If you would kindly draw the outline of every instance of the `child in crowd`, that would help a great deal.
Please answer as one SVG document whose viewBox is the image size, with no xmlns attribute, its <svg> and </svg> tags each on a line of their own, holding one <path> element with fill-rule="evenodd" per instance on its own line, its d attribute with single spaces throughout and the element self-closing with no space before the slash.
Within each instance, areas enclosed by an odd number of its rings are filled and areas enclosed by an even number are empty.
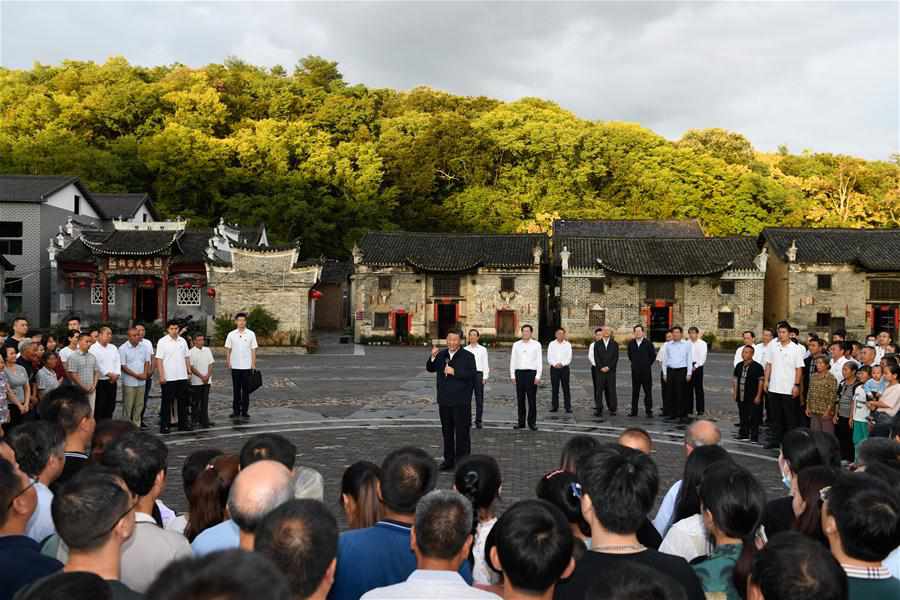
<svg viewBox="0 0 900 600">
<path fill-rule="evenodd" d="M 872 369 L 869 365 L 860 368 L 856 374 L 856 384 L 854 387 L 853 401 L 851 405 L 851 415 L 850 419 L 852 430 L 852 441 L 855 449 L 858 453 L 859 446 L 869 437 L 869 426 L 868 422 L 869 412 L 867 405 L 868 397 L 866 391 L 866 385 L 870 380 Z"/>
<path fill-rule="evenodd" d="M 46 352 L 43 357 L 43 367 L 38 371 L 37 376 L 38 399 L 42 399 L 44 395 L 57 388 L 61 384 L 62 379 L 58 374 L 57 369 L 59 365 L 59 356 L 54 352 Z"/>
<path fill-rule="evenodd" d="M 877 400 L 886 387 L 886 382 L 882 376 L 882 369 L 880 365 L 873 365 L 871 368 L 871 377 L 865 382 L 865 392 L 870 398 L 870 400 Z"/>
</svg>

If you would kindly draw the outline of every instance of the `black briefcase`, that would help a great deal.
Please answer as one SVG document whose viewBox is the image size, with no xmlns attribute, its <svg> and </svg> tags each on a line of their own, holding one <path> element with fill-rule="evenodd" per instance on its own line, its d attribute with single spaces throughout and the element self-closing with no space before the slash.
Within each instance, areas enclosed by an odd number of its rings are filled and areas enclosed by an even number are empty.
<svg viewBox="0 0 900 600">
<path fill-rule="evenodd" d="M 262 375 L 260 371 L 256 369 L 252 369 L 250 374 L 249 389 L 249 393 L 253 393 L 263 385 Z"/>
</svg>

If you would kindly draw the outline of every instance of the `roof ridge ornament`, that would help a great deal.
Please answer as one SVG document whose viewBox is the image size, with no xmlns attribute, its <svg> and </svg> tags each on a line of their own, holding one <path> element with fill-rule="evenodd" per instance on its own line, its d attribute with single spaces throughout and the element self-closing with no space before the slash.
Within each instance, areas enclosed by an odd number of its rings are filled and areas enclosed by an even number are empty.
<svg viewBox="0 0 900 600">
<path fill-rule="evenodd" d="M 787 258 L 789 262 L 796 262 L 797 258 L 797 254 L 798 248 L 797 249 L 796 239 L 792 239 L 791 246 L 787 249 L 786 254 Z"/>
</svg>

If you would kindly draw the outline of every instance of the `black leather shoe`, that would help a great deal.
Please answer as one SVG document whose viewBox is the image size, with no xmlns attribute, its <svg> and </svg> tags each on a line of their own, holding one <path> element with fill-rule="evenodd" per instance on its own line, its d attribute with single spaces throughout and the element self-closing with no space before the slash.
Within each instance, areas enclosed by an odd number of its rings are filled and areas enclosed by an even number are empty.
<svg viewBox="0 0 900 600">
<path fill-rule="evenodd" d="M 635 412 L 631 412 L 626 416 L 631 417 L 637 417 L 638 415 L 639 414 Z"/>
<path fill-rule="evenodd" d="M 483 424 L 480 422 L 476 422 L 475 424 L 475 428 L 477 429 L 481 429 L 483 428 Z"/>
<path fill-rule="evenodd" d="M 160 434 L 169 434 L 170 432 L 170 428 L 168 427 L 161 427 L 160 430 Z"/>
<path fill-rule="evenodd" d="M 518 424 L 513 426 L 513 429 L 518 430 L 524 429 L 525 427 L 525 425 Z"/>
<path fill-rule="evenodd" d="M 567 408 L 566 410 L 565 408 L 565 412 L 568 414 L 571 414 L 573 412 L 571 408 Z"/>
<path fill-rule="evenodd" d="M 454 469 L 455 465 L 450 463 L 444 462 L 442 462 L 439 467 L 440 471 L 450 471 Z"/>
<path fill-rule="evenodd" d="M 651 411 L 652 412 L 647 412 L 646 415 L 647 418 L 652 418 L 654 417 L 654 413 Z"/>
<path fill-rule="evenodd" d="M 548 411 L 551 413 L 556 413 L 560 410 L 557 408 L 552 408 Z"/>
<path fill-rule="evenodd" d="M 531 431 L 537 431 L 538 429 L 536 425 L 529 425 L 529 429 L 531 429 Z"/>
<path fill-rule="evenodd" d="M 239 415 L 236 413 L 231 413 L 228 418 L 230 419 L 234 419 L 238 418 Z"/>
</svg>

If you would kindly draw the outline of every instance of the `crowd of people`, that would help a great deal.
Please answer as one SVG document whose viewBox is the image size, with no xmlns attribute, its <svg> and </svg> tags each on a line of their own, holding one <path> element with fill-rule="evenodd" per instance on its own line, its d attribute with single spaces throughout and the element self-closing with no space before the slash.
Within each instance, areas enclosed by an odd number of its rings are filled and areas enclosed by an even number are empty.
<svg viewBox="0 0 900 600">
<path fill-rule="evenodd" d="M 210 428 L 216 424 L 209 420 L 208 403 L 215 359 L 202 332 L 186 337 L 186 326 L 177 320 L 167 321 L 165 334 L 154 345 L 146 336 L 146 327 L 138 322 L 127 329 L 127 340 L 118 346 L 112 343 L 111 327 L 103 326 L 83 330 L 80 318 L 73 316 L 66 321 L 67 332 L 62 340 L 49 333 L 29 332 L 29 320 L 19 317 L 12 322 L 12 332 L 0 322 L 0 426 L 9 431 L 23 423 L 37 418 L 37 408 L 43 396 L 63 384 L 76 386 L 86 394 L 97 420 L 105 420 L 114 417 L 121 388 L 121 417 L 142 429 L 150 428 L 144 419 L 155 373 L 160 388 L 161 398 L 159 426 L 160 434 L 170 433 L 173 418 L 179 431 L 191 431 L 196 428 Z M 226 367 L 230 372 L 233 386 L 233 410 L 230 418 L 237 421 L 249 421 L 250 376 L 256 365 L 257 340 L 253 331 L 247 328 L 247 313 L 238 313 L 235 317 L 235 328 L 225 339 Z"/>
<path fill-rule="evenodd" d="M 439 464 L 424 450 L 410 445 L 390 452 L 379 465 L 363 461 L 348 466 L 339 482 L 341 515 L 335 515 L 324 501 L 327 484 L 315 470 L 296 464 L 297 447 L 277 432 L 250 436 L 237 455 L 214 448 L 196 450 L 184 459 L 180 482 L 189 510 L 177 515 L 161 501 L 169 484 L 169 450 L 158 436 L 125 419 L 97 420 L 86 391 L 68 383 L 43 394 L 37 406 L 39 418 L 22 423 L 0 439 L 0 600 L 72 599 L 232 600 L 489 599 L 627 600 L 636 599 L 867 600 L 900 597 L 900 416 L 891 420 L 889 437 L 864 440 L 850 469 L 842 466 L 839 441 L 831 432 L 797 427 L 782 436 L 778 464 L 786 494 L 770 500 L 758 478 L 721 444 L 721 432 L 714 422 L 698 419 L 685 430 L 683 477 L 669 488 L 651 520 L 661 483 L 650 433 L 637 427 L 624 430 L 615 443 L 584 435 L 571 437 L 562 449 L 558 467 L 535 482 L 534 497 L 505 505 L 501 464 L 493 457 L 476 453 L 460 459 L 446 485 L 439 489 Z"/>
<path fill-rule="evenodd" d="M 741 413 L 740 437 L 757 435 L 766 410 L 785 493 L 770 499 L 761 483 L 722 442 L 721 430 L 712 420 L 693 420 L 685 427 L 683 476 L 661 494 L 652 434 L 636 426 L 625 429 L 614 443 L 589 435 L 572 436 L 561 450 L 558 467 L 534 481 L 534 496 L 507 505 L 502 494 L 504 474 L 496 457 L 470 452 L 468 437 L 458 439 L 441 465 L 424 449 L 408 445 L 390 452 L 378 465 L 364 460 L 348 466 L 338 482 L 341 514 L 334 514 L 325 501 L 328 484 L 317 471 L 297 463 L 298 447 L 277 432 L 252 435 L 237 454 L 209 447 L 187 455 L 179 475 L 188 510 L 177 515 L 162 500 L 169 485 L 169 448 L 140 421 L 151 373 L 155 371 L 163 392 L 160 433 L 167 433 L 173 411 L 181 428 L 209 426 L 203 396 L 189 403 L 187 393 L 210 382 L 213 358 L 197 335 L 189 351 L 176 321 L 152 352 L 136 326 L 119 349 L 112 345 L 108 329 L 84 332 L 76 321 L 63 350 L 49 337 L 28 337 L 27 323 L 16 321 L 4 344 L 3 390 L 10 409 L 0 446 L 0 600 L 74 599 L 229 600 L 489 599 L 626 600 L 649 598 L 661 600 L 882 600 L 900 596 L 900 418 L 897 414 L 897 361 L 888 344 L 825 343 L 812 336 L 803 347 L 781 323 L 764 346 L 748 342 L 735 353 L 734 396 Z M 487 368 L 487 354 L 463 352 L 460 334 L 452 345 L 431 355 L 425 367 L 438 374 L 442 416 L 468 428 L 473 388 L 455 382 Z M 663 360 L 665 386 L 683 385 L 698 413 L 696 354 L 674 339 L 654 355 L 647 339 L 628 346 L 633 362 Z M 540 378 L 541 347 L 527 332 L 511 357 L 510 374 L 531 404 L 527 388 Z M 227 345 L 226 366 L 248 372 L 255 368 L 255 341 L 241 314 Z M 235 373 L 234 419 L 248 418 L 249 373 Z M 600 331 L 591 353 L 601 374 L 615 343 Z M 568 367 L 564 332 L 559 332 L 547 360 L 551 370 Z M 120 418 L 114 418 L 119 378 L 124 388 Z M 524 407 L 520 428 L 533 425 L 531 407 Z M 439 488 L 440 470 L 452 470 L 452 479 Z"/>
</svg>

